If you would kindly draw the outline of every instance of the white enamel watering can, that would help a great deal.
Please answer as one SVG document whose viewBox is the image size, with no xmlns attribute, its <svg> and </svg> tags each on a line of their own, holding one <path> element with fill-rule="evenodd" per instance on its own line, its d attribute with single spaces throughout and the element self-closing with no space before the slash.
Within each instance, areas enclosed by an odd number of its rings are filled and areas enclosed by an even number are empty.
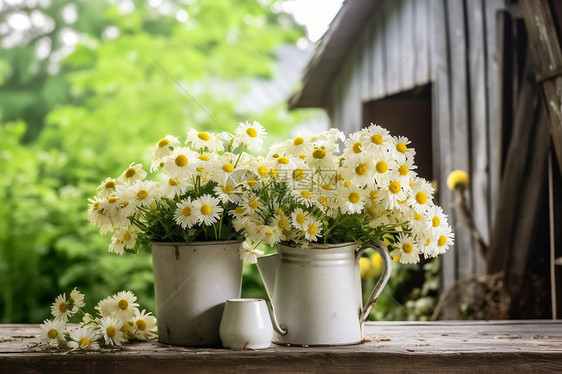
<svg viewBox="0 0 562 374">
<path fill-rule="evenodd" d="M 362 325 L 390 277 L 391 269 L 391 259 L 386 249 L 381 243 L 372 242 L 359 246 L 353 242 L 326 246 L 320 245 L 312 245 L 306 249 L 281 244 L 277 244 L 278 253 L 257 258 L 257 265 L 270 300 L 270 312 L 274 330 L 273 342 L 277 344 L 290 345 L 340 345 L 362 343 Z M 363 308 L 359 262 L 360 256 L 369 248 L 374 248 L 381 256 L 384 267 L 381 275 L 365 306 Z"/>
</svg>

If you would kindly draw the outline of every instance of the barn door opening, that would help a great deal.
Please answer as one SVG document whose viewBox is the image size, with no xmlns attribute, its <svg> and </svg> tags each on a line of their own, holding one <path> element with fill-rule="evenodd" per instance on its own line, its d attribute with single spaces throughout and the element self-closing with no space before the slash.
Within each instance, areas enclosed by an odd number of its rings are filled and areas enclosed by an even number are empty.
<svg viewBox="0 0 562 374">
<path fill-rule="evenodd" d="M 431 85 L 425 85 L 395 95 L 372 101 L 367 102 L 363 108 L 363 123 L 367 125 L 371 123 L 379 125 L 389 130 L 392 136 L 406 136 L 411 142 L 410 146 L 416 149 L 415 163 L 418 167 L 417 171 L 418 175 L 429 181 L 433 180 L 432 143 L 432 120 L 431 89 Z"/>
</svg>

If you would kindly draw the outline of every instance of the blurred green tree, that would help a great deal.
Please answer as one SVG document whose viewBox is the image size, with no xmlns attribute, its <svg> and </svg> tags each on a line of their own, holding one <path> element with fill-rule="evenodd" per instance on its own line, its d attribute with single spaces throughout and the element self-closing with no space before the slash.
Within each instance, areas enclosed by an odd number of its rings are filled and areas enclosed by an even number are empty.
<svg viewBox="0 0 562 374">
<path fill-rule="evenodd" d="M 86 220 L 87 198 L 93 195 L 98 184 L 108 176 L 117 176 L 133 161 L 148 164 L 153 143 L 168 133 L 182 136 L 189 127 L 210 131 L 232 130 L 240 120 L 258 120 L 274 135 L 281 136 L 311 114 L 287 113 L 282 103 L 251 113 L 239 105 L 239 100 L 255 77 L 271 78 L 276 48 L 285 43 L 294 44 L 304 33 L 288 14 L 272 12 L 273 1 L 262 0 L 134 1 L 21 1 L 1 2 L 0 31 L 2 47 L 0 51 L 0 198 L 4 203 L 0 205 L 0 275 L 2 322 L 38 322 L 49 315 L 49 304 L 59 292 L 69 292 L 75 285 L 86 294 L 90 312 L 97 300 L 123 289 L 130 289 L 138 295 L 142 306 L 154 311 L 150 253 L 121 257 L 107 253 L 108 237 L 101 237 Z M 254 268 L 245 271 L 255 276 Z M 256 281 L 247 287 L 258 287 Z"/>
</svg>

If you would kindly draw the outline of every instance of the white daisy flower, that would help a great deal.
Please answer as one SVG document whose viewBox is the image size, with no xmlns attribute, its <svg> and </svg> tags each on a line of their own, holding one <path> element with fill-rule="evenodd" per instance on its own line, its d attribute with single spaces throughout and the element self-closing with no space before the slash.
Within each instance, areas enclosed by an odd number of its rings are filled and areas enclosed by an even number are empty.
<svg viewBox="0 0 562 374">
<path fill-rule="evenodd" d="M 171 135 L 167 135 L 157 142 L 153 150 L 153 158 L 151 166 L 150 171 L 153 172 L 159 169 L 163 164 L 163 160 L 172 150 L 180 145 L 180 140 L 176 137 Z"/>
<path fill-rule="evenodd" d="M 116 233 L 114 233 L 108 248 L 108 252 L 117 254 L 122 256 L 125 250 L 125 246 L 124 243 L 120 240 L 119 239 Z"/>
<path fill-rule="evenodd" d="M 99 334 L 97 330 L 92 326 L 82 326 L 69 331 L 71 341 L 68 344 L 69 347 L 75 349 L 99 349 L 99 342 L 97 341 L 99 338 Z"/>
<path fill-rule="evenodd" d="M 220 184 L 214 187 L 213 191 L 220 201 L 224 203 L 231 202 L 237 203 L 241 200 L 239 195 L 241 191 L 237 186 L 234 186 L 228 183 Z"/>
<path fill-rule="evenodd" d="M 282 237 L 282 231 L 279 227 L 270 225 L 261 225 L 259 228 L 260 234 L 261 232 L 262 241 L 271 246 L 273 246 L 280 242 Z"/>
<path fill-rule="evenodd" d="M 413 164 L 413 160 L 407 159 L 402 159 L 396 163 L 396 168 L 397 178 L 399 178 L 402 184 L 407 184 L 411 181 L 417 179 L 417 173 L 413 170 L 417 168 L 417 166 Z"/>
<path fill-rule="evenodd" d="M 122 321 L 126 321 L 133 317 L 140 304 L 136 303 L 137 297 L 130 291 L 121 291 L 111 297 L 108 305 L 111 315 L 116 317 Z"/>
<path fill-rule="evenodd" d="M 73 313 L 74 313 L 78 312 L 78 308 L 82 308 L 85 306 L 84 297 L 85 295 L 78 291 L 76 287 L 70 292 L 69 298 L 69 302 L 71 301 L 73 306 L 72 309 Z"/>
<path fill-rule="evenodd" d="M 136 166 L 134 162 L 129 165 L 128 169 L 123 172 L 117 179 L 117 184 L 123 183 L 126 184 L 131 184 L 139 180 L 143 180 L 147 177 L 147 172 L 142 169 L 142 164 L 136 164 Z"/>
<path fill-rule="evenodd" d="M 217 152 L 225 150 L 220 139 L 215 136 L 214 134 L 206 132 L 199 132 L 194 129 L 190 129 L 187 134 L 187 138 L 185 144 L 191 143 L 191 146 L 195 149 L 200 150 L 204 150 L 206 149 L 210 152 Z"/>
<path fill-rule="evenodd" d="M 430 232 L 431 222 L 425 213 L 418 213 L 415 209 L 411 209 L 409 221 L 409 224 L 411 228 L 412 234 L 420 237 L 425 235 L 429 230 Z"/>
<path fill-rule="evenodd" d="M 220 201 L 216 198 L 208 194 L 206 194 L 193 201 L 193 209 L 197 216 L 197 222 L 206 226 L 210 226 L 219 221 L 221 215 L 224 209 L 220 205 Z"/>
<path fill-rule="evenodd" d="M 416 178 L 412 184 L 412 192 L 410 197 L 408 203 L 416 212 L 421 213 L 426 212 L 431 208 L 434 190 L 430 183 L 420 178 Z"/>
<path fill-rule="evenodd" d="M 308 241 L 313 242 L 318 241 L 316 240 L 323 235 L 321 235 L 322 227 L 322 222 L 311 216 L 309 216 L 304 223 L 304 229 L 305 237 Z"/>
<path fill-rule="evenodd" d="M 118 319 L 114 317 L 102 317 L 98 322 L 100 329 L 106 345 L 111 346 L 121 346 L 126 340 L 122 331 L 121 330 L 123 326 L 123 322 Z"/>
<path fill-rule="evenodd" d="M 316 146 L 312 152 L 306 154 L 305 161 L 309 167 L 319 169 L 335 170 L 338 165 L 339 159 L 334 153 L 335 150 L 332 148 L 324 146 Z"/>
<path fill-rule="evenodd" d="M 51 312 L 55 319 L 56 320 L 61 320 L 65 322 L 67 321 L 69 317 L 73 316 L 75 313 L 74 309 L 71 304 L 67 301 L 65 293 L 57 296 L 55 300 L 51 306 Z"/>
<path fill-rule="evenodd" d="M 146 180 L 142 181 L 135 181 L 132 185 L 128 186 L 119 187 L 116 196 L 120 197 L 130 205 L 130 206 L 135 207 L 141 206 L 142 207 L 149 206 L 153 201 L 159 197 L 159 192 L 158 184 L 153 181 Z"/>
<path fill-rule="evenodd" d="M 295 159 L 292 157 L 279 156 L 279 157 L 272 159 L 268 161 L 268 166 L 277 170 L 278 172 L 283 171 L 292 171 L 295 167 Z"/>
<path fill-rule="evenodd" d="M 195 211 L 194 203 L 191 200 L 191 196 L 187 198 L 182 200 L 176 204 L 176 209 L 174 213 L 174 221 L 183 228 L 186 229 L 193 227 L 197 223 L 198 215 Z"/>
<path fill-rule="evenodd" d="M 385 186 L 383 190 L 384 201 L 386 206 L 386 210 L 401 209 L 405 209 L 402 206 L 402 202 L 406 202 L 408 194 L 406 192 L 406 188 L 409 188 L 409 186 L 402 186 L 398 180 L 390 180 Z"/>
<path fill-rule="evenodd" d="M 136 230 L 130 226 L 126 226 L 118 229 L 113 234 L 111 243 L 109 247 L 109 252 L 110 252 L 122 255 L 125 249 L 134 249 L 138 235 Z"/>
<path fill-rule="evenodd" d="M 395 245 L 395 251 L 391 252 L 391 256 L 395 256 L 400 255 L 400 263 L 406 264 L 411 263 L 419 263 L 419 246 L 412 236 L 402 233 L 398 235 Z"/>
<path fill-rule="evenodd" d="M 254 195 L 250 195 L 246 197 L 246 200 L 243 204 L 239 205 L 244 208 L 247 213 L 254 213 L 261 207 L 261 203 L 258 197 Z"/>
<path fill-rule="evenodd" d="M 117 186 L 118 181 L 112 178 L 109 177 L 99 185 L 97 189 L 97 196 L 100 197 L 109 197 L 114 194 Z"/>
<path fill-rule="evenodd" d="M 189 178 L 194 173 L 197 166 L 197 153 L 185 147 L 177 147 L 169 155 L 164 158 L 163 172 L 170 177 L 180 180 Z"/>
<path fill-rule="evenodd" d="M 373 159 L 374 167 L 374 179 L 379 186 L 384 186 L 388 184 L 393 176 L 393 171 L 397 169 L 397 165 L 395 160 L 387 153 L 377 154 Z"/>
<path fill-rule="evenodd" d="M 316 204 L 315 203 L 316 199 L 316 195 L 312 193 L 312 191 L 308 189 L 293 189 L 295 190 L 291 190 L 291 194 L 296 198 L 299 203 L 304 205 L 307 207 L 311 207 Z"/>
<path fill-rule="evenodd" d="M 175 178 L 164 175 L 163 178 L 165 182 L 161 182 L 159 188 L 162 196 L 167 198 L 172 199 L 183 194 L 187 191 L 188 185 L 188 180 Z"/>
<path fill-rule="evenodd" d="M 304 134 L 300 134 L 292 140 L 288 140 L 283 142 L 279 150 L 285 154 L 290 155 L 294 157 L 300 157 L 300 155 L 304 155 L 308 154 L 312 152 L 314 147 L 309 135 Z"/>
<path fill-rule="evenodd" d="M 373 183 L 375 174 L 377 172 L 374 161 L 362 154 L 351 155 L 344 160 L 341 172 L 342 177 L 356 185 L 362 187 Z M 378 168 L 385 167 L 381 163 Z M 383 171 L 385 170 L 381 169 L 379 170 Z"/>
<path fill-rule="evenodd" d="M 361 139 L 363 150 L 365 152 L 379 154 L 384 154 L 391 149 L 393 145 L 392 138 L 387 130 L 378 125 L 370 124 L 372 125 L 359 131 L 361 135 L 360 139 Z"/>
<path fill-rule="evenodd" d="M 350 185 L 347 188 L 342 185 L 341 188 L 338 188 L 338 198 L 340 201 L 339 205 L 342 213 L 347 214 L 357 214 L 362 212 L 365 207 L 366 197 L 363 190 L 356 186 Z"/>
<path fill-rule="evenodd" d="M 261 256 L 265 253 L 263 251 L 256 249 L 258 248 L 254 248 L 247 242 L 249 241 L 244 241 L 241 246 L 239 251 L 241 260 L 247 263 L 255 264 L 257 261 L 257 256 Z"/>
<path fill-rule="evenodd" d="M 364 154 L 363 138 L 361 132 L 355 132 L 349 136 L 349 138 L 345 140 L 344 144 L 343 157 L 347 159 L 352 156 L 360 154 Z"/>
<path fill-rule="evenodd" d="M 447 220 L 447 216 L 443 212 L 442 208 L 438 206 L 434 205 L 430 206 L 427 212 L 427 215 L 431 223 L 430 231 L 433 236 L 440 234 L 443 230 L 447 230 L 449 228 Z"/>
<path fill-rule="evenodd" d="M 40 326 L 41 331 L 40 334 L 40 341 L 52 347 L 57 347 L 65 345 L 66 341 L 64 335 L 66 331 L 66 322 L 63 320 L 56 320 L 56 319 L 52 321 L 46 320 Z"/>
<path fill-rule="evenodd" d="M 405 159 L 409 159 L 413 161 L 414 157 L 416 153 L 414 149 L 407 146 L 411 143 L 406 137 L 400 136 L 398 137 L 393 137 L 393 144 L 396 151 L 395 155 L 399 156 L 395 158 L 400 159 L 400 160 Z"/>
<path fill-rule="evenodd" d="M 99 199 L 98 197 L 94 197 L 93 199 L 89 199 L 90 203 L 88 207 L 88 219 L 91 224 L 98 227 L 100 230 L 100 234 L 104 235 L 108 232 L 113 231 L 113 221 L 111 216 L 107 210 L 103 208 L 108 199 L 106 198 Z"/>
<path fill-rule="evenodd" d="M 269 224 L 276 227 L 280 230 L 281 233 L 286 230 L 290 229 L 291 225 L 291 223 L 289 219 L 283 214 L 284 215 L 278 214 L 276 214 L 270 219 Z"/>
<path fill-rule="evenodd" d="M 208 178 L 210 173 L 212 172 L 213 166 L 213 161 L 217 158 L 216 154 L 212 153 L 203 153 L 198 156 L 198 165 L 196 169 L 197 174 L 204 178 Z"/>
<path fill-rule="evenodd" d="M 95 308 L 98 312 L 98 314 L 102 317 L 107 317 L 112 315 L 112 307 L 113 301 L 111 297 L 109 297 L 104 299 L 100 300 Z"/>
<path fill-rule="evenodd" d="M 220 184 L 223 184 L 227 182 L 231 184 L 237 184 L 242 177 L 245 173 L 245 171 L 239 169 L 235 169 L 236 160 L 234 160 L 230 154 L 223 154 L 216 159 L 213 163 L 212 167 L 211 176 L 212 180 Z"/>
<path fill-rule="evenodd" d="M 432 253 L 429 254 L 430 257 L 434 257 L 438 255 L 443 254 L 448 250 L 448 248 L 454 244 L 454 234 L 451 229 L 448 225 L 447 227 L 442 230 L 439 234 L 436 241 L 436 245 Z"/>
<path fill-rule="evenodd" d="M 136 311 L 135 315 L 131 321 L 133 324 L 133 334 L 134 338 L 141 340 L 147 340 L 154 339 L 157 335 L 157 321 L 156 317 L 152 316 L 150 312 L 147 313 L 143 308 L 142 312 Z"/>
<path fill-rule="evenodd" d="M 234 133 L 236 137 L 236 141 L 245 145 L 248 149 L 253 150 L 257 150 L 261 149 L 267 133 L 265 129 L 262 125 L 255 121 L 251 126 L 248 122 L 244 123 L 240 122 L 237 128 Z"/>
</svg>

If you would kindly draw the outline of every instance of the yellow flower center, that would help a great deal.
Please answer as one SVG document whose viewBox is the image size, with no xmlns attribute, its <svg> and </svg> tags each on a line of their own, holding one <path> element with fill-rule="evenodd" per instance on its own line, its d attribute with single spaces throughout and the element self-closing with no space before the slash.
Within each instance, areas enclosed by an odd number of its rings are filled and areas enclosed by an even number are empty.
<svg viewBox="0 0 562 374">
<path fill-rule="evenodd" d="M 302 196 L 307 199 L 310 199 L 311 197 L 311 195 L 309 191 L 305 190 L 301 191 L 301 196 Z"/>
<path fill-rule="evenodd" d="M 352 147 L 353 152 L 357 154 L 362 152 L 362 142 L 358 141 Z"/>
<path fill-rule="evenodd" d="M 368 207 L 367 210 L 368 214 L 373 218 L 377 216 L 377 211 L 375 207 L 376 206 L 370 206 L 372 207 Z"/>
<path fill-rule="evenodd" d="M 84 337 L 79 340 L 78 345 L 83 348 L 86 348 L 90 346 L 90 340 Z"/>
<path fill-rule="evenodd" d="M 396 148 L 398 152 L 405 154 L 407 150 L 407 146 L 404 143 L 400 142 L 396 144 Z"/>
<path fill-rule="evenodd" d="M 208 161 L 211 159 L 206 155 L 199 155 L 198 158 L 203 161 Z"/>
<path fill-rule="evenodd" d="M 158 147 L 161 148 L 166 146 L 170 143 L 168 139 L 162 138 L 164 139 L 161 139 L 158 143 Z"/>
<path fill-rule="evenodd" d="M 331 185 L 329 184 L 323 184 L 321 187 L 324 189 L 329 191 L 333 189 Z"/>
<path fill-rule="evenodd" d="M 305 174 L 303 169 L 299 168 L 296 168 L 293 172 L 293 178 L 298 181 L 299 180 L 303 179 Z"/>
<path fill-rule="evenodd" d="M 186 156 L 182 154 L 181 154 L 176 157 L 175 162 L 176 166 L 180 167 L 184 167 L 188 164 L 188 160 Z"/>
<path fill-rule="evenodd" d="M 189 206 L 185 206 L 182 210 L 182 214 L 186 217 L 192 216 L 191 215 L 191 208 Z"/>
<path fill-rule="evenodd" d="M 209 215 L 210 214 L 212 210 L 211 206 L 207 204 L 203 204 L 200 209 L 201 214 L 205 215 Z"/>
<path fill-rule="evenodd" d="M 55 329 L 50 329 L 47 334 L 47 335 L 49 338 L 50 339 L 55 339 L 58 335 L 58 331 Z"/>
<path fill-rule="evenodd" d="M 221 187 L 222 191 L 226 194 L 233 194 L 234 192 L 234 188 L 230 185 L 222 185 Z"/>
<path fill-rule="evenodd" d="M 247 129 L 246 132 L 247 135 L 252 138 L 256 138 L 258 134 L 256 130 L 255 129 L 250 127 L 250 128 Z"/>
<path fill-rule="evenodd" d="M 356 167 L 355 171 L 357 175 L 363 175 L 367 173 L 367 168 L 366 164 L 361 164 Z"/>
<path fill-rule="evenodd" d="M 269 175 L 274 179 L 275 179 L 279 178 L 279 174 L 275 168 L 271 168 L 269 171 Z"/>
<path fill-rule="evenodd" d="M 302 145 L 304 143 L 304 139 L 301 137 L 296 137 L 293 142 L 293 143 L 295 146 Z"/>
<path fill-rule="evenodd" d="M 396 181 L 394 181 L 389 184 L 389 188 L 390 192 L 394 194 L 398 194 L 400 192 L 401 188 L 400 183 Z"/>
<path fill-rule="evenodd" d="M 114 180 L 110 180 L 105 183 L 105 188 L 113 188 L 117 185 L 116 184 Z"/>
<path fill-rule="evenodd" d="M 198 138 L 204 141 L 209 141 L 211 138 L 209 134 L 205 132 L 199 132 L 197 136 L 198 136 Z"/>
<path fill-rule="evenodd" d="M 236 207 L 235 209 L 235 213 L 240 214 L 244 213 L 245 212 L 245 208 L 243 207 Z"/>
<path fill-rule="evenodd" d="M 351 203 L 355 204 L 359 202 L 360 201 L 360 197 L 358 193 L 354 192 L 353 192 L 349 194 L 348 199 Z"/>
<path fill-rule="evenodd" d="M 409 170 L 408 166 L 404 165 L 402 165 L 400 166 L 398 172 L 399 170 L 400 175 L 404 176 L 408 175 L 409 171 Z"/>
<path fill-rule="evenodd" d="M 138 329 L 138 330 L 143 331 L 147 328 L 147 323 L 142 319 L 138 319 L 135 323 Z"/>
<path fill-rule="evenodd" d="M 378 196 L 378 191 L 374 190 L 371 190 L 369 194 L 370 201 L 371 200 L 375 200 Z"/>
<path fill-rule="evenodd" d="M 278 227 L 283 230 L 284 229 L 288 226 L 289 223 L 288 222 L 286 219 L 280 219 L 278 223 Z"/>
<path fill-rule="evenodd" d="M 311 236 L 315 236 L 318 232 L 318 227 L 314 224 L 313 224 L 308 227 L 307 231 Z"/>
<path fill-rule="evenodd" d="M 124 240 L 126 241 L 130 241 L 132 238 L 130 234 L 129 233 L 125 233 L 123 237 Z"/>
<path fill-rule="evenodd" d="M 322 196 L 318 198 L 319 203 L 323 206 L 325 207 L 328 206 L 328 202 L 329 202 L 327 197 L 323 196 Z"/>
<path fill-rule="evenodd" d="M 92 205 L 92 209 L 94 210 L 98 210 L 100 202 L 99 204 L 99 201 L 97 201 Z"/>
<path fill-rule="evenodd" d="M 234 169 L 233 165 L 229 163 L 227 163 L 222 166 L 222 170 L 228 173 L 232 173 Z"/>
<path fill-rule="evenodd" d="M 432 220 L 432 223 L 433 227 L 439 227 L 440 225 L 440 218 L 438 216 L 434 216 Z"/>
<path fill-rule="evenodd" d="M 254 209 L 254 210 L 258 208 L 259 207 L 259 203 L 256 199 L 252 200 L 249 204 L 250 208 Z"/>
<path fill-rule="evenodd" d="M 374 134 L 376 135 L 372 135 L 371 139 L 372 143 L 376 144 L 377 145 L 381 145 L 383 142 L 383 138 L 381 135 L 377 134 Z"/>
<path fill-rule="evenodd" d="M 378 173 L 383 174 L 387 172 L 388 170 L 388 164 L 384 161 L 378 161 L 376 165 L 376 169 Z"/>
<path fill-rule="evenodd" d="M 438 240 L 438 246 L 443 246 L 445 245 L 447 241 L 447 237 L 445 235 L 441 235 Z"/>
<path fill-rule="evenodd" d="M 427 201 L 427 195 L 422 191 L 421 191 L 416 194 L 416 199 L 417 203 L 424 205 Z"/>
<path fill-rule="evenodd" d="M 201 173 L 205 171 L 205 167 L 197 167 L 196 170 L 197 172 Z"/>
<path fill-rule="evenodd" d="M 285 215 L 285 214 L 281 208 L 279 208 L 274 212 L 277 214 L 281 217 L 284 217 Z"/>
<path fill-rule="evenodd" d="M 139 190 L 137 194 L 137 195 L 139 198 L 139 199 L 143 200 L 147 198 L 148 196 L 148 192 L 145 190 Z"/>
<path fill-rule="evenodd" d="M 427 240 L 425 246 L 428 246 L 431 242 L 430 238 L 427 238 Z"/>
<path fill-rule="evenodd" d="M 296 218 L 297 223 L 302 225 L 306 219 L 306 215 L 304 214 L 298 214 L 297 213 Z"/>
<path fill-rule="evenodd" d="M 249 185 L 248 186 L 252 187 L 256 185 L 257 183 L 258 182 L 254 179 L 249 179 L 245 182 Z"/>
<path fill-rule="evenodd" d="M 317 159 L 323 159 L 326 155 L 326 154 L 324 150 L 320 148 L 318 148 L 313 151 L 312 156 Z"/>
<path fill-rule="evenodd" d="M 348 187 L 352 185 L 352 184 L 351 182 L 346 180 L 347 181 L 344 181 L 343 185 L 344 187 Z"/>
<path fill-rule="evenodd" d="M 179 185 L 179 180 L 176 178 L 170 178 L 168 182 L 170 186 L 175 186 Z"/>
<path fill-rule="evenodd" d="M 63 303 L 59 304 L 59 310 L 61 313 L 65 313 L 67 309 L 67 305 L 66 302 L 61 302 Z"/>
<path fill-rule="evenodd" d="M 118 307 L 122 310 L 126 310 L 128 307 L 128 302 L 126 300 L 122 299 L 118 302 Z"/>
<path fill-rule="evenodd" d="M 422 219 L 422 215 L 417 213 L 414 213 L 414 219 L 418 221 Z"/>
<path fill-rule="evenodd" d="M 109 199 L 108 197 L 108 203 L 112 204 L 118 201 L 118 198 L 114 197 L 110 197 Z"/>
<path fill-rule="evenodd" d="M 277 160 L 277 161 L 279 164 L 283 164 L 285 165 L 289 163 L 289 162 L 288 158 L 284 157 L 279 157 Z"/>
<path fill-rule="evenodd" d="M 115 338 L 116 332 L 116 331 L 115 327 L 111 326 L 110 326 L 106 328 L 106 333 L 109 338 Z"/>
<path fill-rule="evenodd" d="M 136 173 L 136 169 L 131 167 L 132 168 L 128 168 L 125 173 L 125 177 L 129 178 L 133 177 Z"/>
<path fill-rule="evenodd" d="M 306 155 L 305 154 L 301 154 L 300 156 L 299 154 L 299 158 L 304 160 L 306 157 Z"/>
<path fill-rule="evenodd" d="M 267 167 L 263 165 L 262 165 L 258 167 L 258 172 L 261 177 L 266 177 L 267 175 Z"/>
<path fill-rule="evenodd" d="M 413 248 L 412 244 L 408 242 L 404 242 L 402 246 L 402 249 L 404 253 L 408 253 L 408 254 L 412 252 Z"/>
</svg>

